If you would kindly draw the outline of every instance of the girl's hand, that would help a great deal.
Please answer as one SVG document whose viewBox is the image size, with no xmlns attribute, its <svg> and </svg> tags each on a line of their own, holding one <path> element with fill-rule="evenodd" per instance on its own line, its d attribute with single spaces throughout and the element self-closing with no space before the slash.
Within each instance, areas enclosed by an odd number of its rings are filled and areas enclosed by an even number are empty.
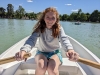
<svg viewBox="0 0 100 75">
<path fill-rule="evenodd" d="M 16 53 L 15 56 L 15 58 L 17 61 L 26 60 L 24 61 L 28 60 L 24 58 L 24 56 L 26 53 L 27 52 L 23 50 L 21 51 Z"/>
<path fill-rule="evenodd" d="M 69 60 L 73 61 L 77 61 L 79 57 L 79 54 L 75 52 L 75 51 L 71 49 L 72 50 L 68 50 L 66 53 L 66 55 L 69 59 Z"/>
</svg>

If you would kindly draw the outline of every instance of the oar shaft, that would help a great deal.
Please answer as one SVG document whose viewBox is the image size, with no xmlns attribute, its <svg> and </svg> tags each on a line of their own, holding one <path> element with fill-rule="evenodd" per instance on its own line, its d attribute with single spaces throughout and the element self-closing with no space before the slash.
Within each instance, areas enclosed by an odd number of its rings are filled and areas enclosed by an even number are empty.
<svg viewBox="0 0 100 75">
<path fill-rule="evenodd" d="M 12 56 L 12 57 L 1 59 L 0 60 L 0 65 L 11 62 L 16 61 L 15 56 Z M 26 54 L 25 54 L 24 58 L 27 58 L 31 56 L 31 55 L 32 54 L 28 53 Z"/>
<path fill-rule="evenodd" d="M 93 67 L 100 69 L 100 63 L 95 62 L 90 60 L 79 57 L 78 62 L 80 62 Z"/>
</svg>

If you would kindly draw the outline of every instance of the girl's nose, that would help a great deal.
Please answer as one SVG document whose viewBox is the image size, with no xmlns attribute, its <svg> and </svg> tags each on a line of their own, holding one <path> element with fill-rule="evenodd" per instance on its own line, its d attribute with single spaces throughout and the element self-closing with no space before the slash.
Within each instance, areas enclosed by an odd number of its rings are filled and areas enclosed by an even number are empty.
<svg viewBox="0 0 100 75">
<path fill-rule="evenodd" d="M 49 21 L 52 21 L 52 18 L 48 18 Z"/>
</svg>

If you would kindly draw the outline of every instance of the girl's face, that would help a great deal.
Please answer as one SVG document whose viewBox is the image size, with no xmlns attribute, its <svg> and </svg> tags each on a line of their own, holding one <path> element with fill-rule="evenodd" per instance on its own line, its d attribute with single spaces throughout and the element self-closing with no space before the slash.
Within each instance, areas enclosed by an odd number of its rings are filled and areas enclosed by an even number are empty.
<svg viewBox="0 0 100 75">
<path fill-rule="evenodd" d="M 54 24 L 55 24 L 56 20 L 56 14 L 53 12 L 47 12 L 45 15 L 44 20 L 46 24 L 46 27 L 49 29 L 51 29 Z"/>
</svg>

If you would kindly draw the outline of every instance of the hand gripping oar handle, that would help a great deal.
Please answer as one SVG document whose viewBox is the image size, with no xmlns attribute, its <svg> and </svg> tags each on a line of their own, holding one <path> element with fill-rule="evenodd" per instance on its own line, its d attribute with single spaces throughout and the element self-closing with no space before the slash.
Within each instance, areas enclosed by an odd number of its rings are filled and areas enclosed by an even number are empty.
<svg viewBox="0 0 100 75">
<path fill-rule="evenodd" d="M 78 62 L 80 62 L 87 65 L 100 69 L 100 63 L 95 62 L 90 60 L 79 57 Z"/>
<path fill-rule="evenodd" d="M 0 65 L 11 62 L 16 61 L 15 56 L 11 56 L 13 57 L 3 58 L 5 59 L 0 59 Z M 31 56 L 31 53 L 26 53 L 24 56 L 24 58 L 27 58 Z"/>
</svg>

